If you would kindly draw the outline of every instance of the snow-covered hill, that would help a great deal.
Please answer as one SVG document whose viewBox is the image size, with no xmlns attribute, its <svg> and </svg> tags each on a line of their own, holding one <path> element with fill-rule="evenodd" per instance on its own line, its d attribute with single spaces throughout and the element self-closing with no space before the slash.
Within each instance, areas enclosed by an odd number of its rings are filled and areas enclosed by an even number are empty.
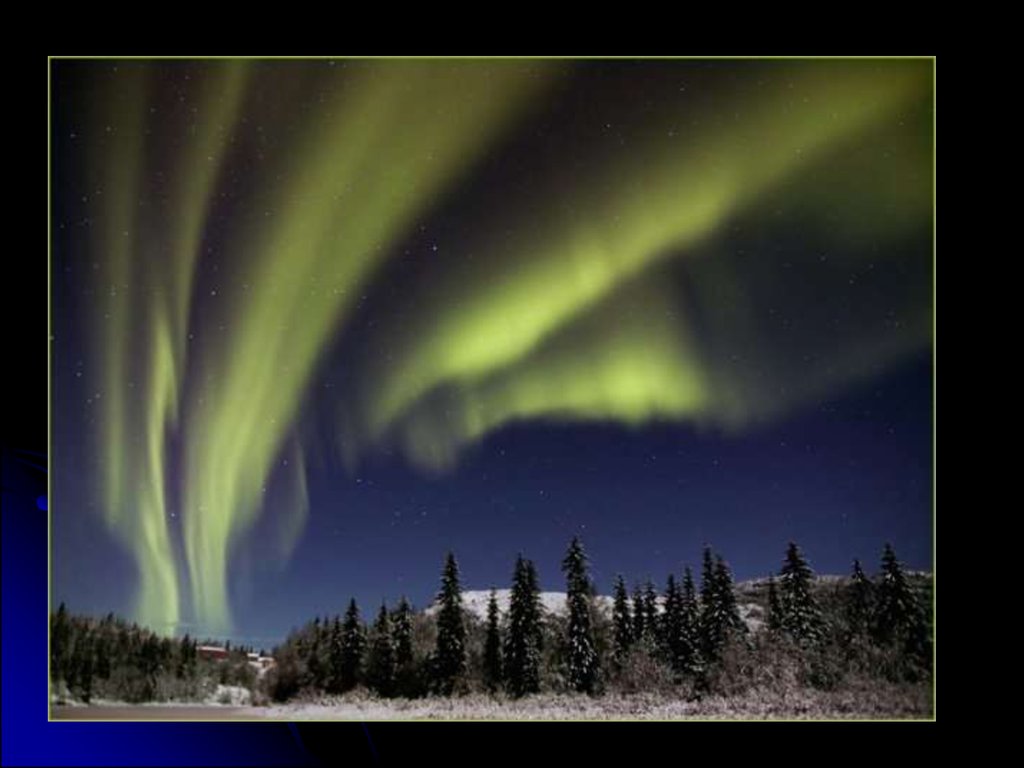
<svg viewBox="0 0 1024 768">
<path fill-rule="evenodd" d="M 463 608 L 482 622 L 486 621 L 490 590 L 467 590 L 462 593 Z M 547 615 L 566 616 L 566 594 L 562 592 L 542 592 L 540 596 L 543 610 Z M 753 632 L 764 624 L 763 608 L 755 603 L 739 603 L 739 608 L 741 616 Z M 612 614 L 613 598 L 605 595 L 597 595 L 595 599 L 595 605 L 604 616 L 610 618 Z M 495 591 L 500 614 L 503 618 L 507 614 L 510 602 L 511 590 L 505 589 Z M 436 603 L 425 610 L 426 615 L 433 615 L 439 610 Z M 658 597 L 658 610 L 662 609 L 662 597 Z"/>
<path fill-rule="evenodd" d="M 756 631 L 763 627 L 765 619 L 764 599 L 767 589 L 768 577 L 738 582 L 735 587 L 738 598 L 738 606 L 741 616 L 751 630 Z M 467 590 L 462 593 L 463 608 L 482 622 L 486 621 L 490 590 Z M 562 592 L 542 592 L 540 596 L 543 609 L 547 615 L 566 616 L 566 594 Z M 815 575 L 815 583 L 820 588 L 832 587 L 846 580 L 846 576 L 827 574 Z M 500 615 L 504 617 L 508 613 L 511 589 L 495 590 Z M 613 598 L 605 595 L 599 595 L 595 597 L 595 605 L 603 615 L 610 618 L 612 614 Z M 924 572 L 907 572 L 911 578 L 925 580 L 930 578 L 931 574 Z M 435 603 L 424 611 L 428 616 L 437 613 L 438 607 Z M 659 595 L 658 606 L 660 611 L 663 599 Z"/>
<path fill-rule="evenodd" d="M 464 609 L 482 621 L 486 621 L 488 604 L 490 597 L 490 590 L 468 590 L 462 592 L 462 600 Z M 566 604 L 566 594 L 562 592 L 542 592 L 540 596 L 542 607 L 545 613 L 556 615 L 565 615 L 567 611 Z M 509 608 L 511 593 L 510 589 L 495 590 L 500 615 L 505 616 Z M 601 595 L 595 598 L 595 602 L 599 610 L 610 617 L 612 608 L 612 598 Z M 425 614 L 432 615 L 437 612 L 438 607 L 436 603 L 425 610 Z"/>
</svg>

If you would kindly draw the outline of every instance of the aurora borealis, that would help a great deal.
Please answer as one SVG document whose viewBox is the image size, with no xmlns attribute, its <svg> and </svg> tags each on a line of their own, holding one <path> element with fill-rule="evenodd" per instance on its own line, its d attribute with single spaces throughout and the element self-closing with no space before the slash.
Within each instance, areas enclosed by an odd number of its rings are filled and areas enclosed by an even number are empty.
<svg viewBox="0 0 1024 768">
<path fill-rule="evenodd" d="M 319 60 L 55 61 L 53 70 L 54 588 L 92 602 L 130 600 L 124 611 L 151 625 L 227 633 L 254 626 L 281 632 L 300 616 L 258 622 L 255 592 L 280 591 L 263 599 L 289 604 L 302 584 L 350 577 L 361 559 L 415 509 L 420 522 L 452 503 L 509 505 L 555 477 L 529 459 L 503 486 L 480 492 L 478 463 L 506 456 L 503 434 L 533 457 L 572 434 L 597 441 L 566 459 L 600 467 L 667 441 L 712 453 L 786 428 L 836 398 L 899 375 L 895 389 L 931 389 L 918 371 L 932 344 L 932 63 L 924 60 Z M 929 537 L 930 499 L 919 486 L 930 470 L 930 453 L 919 450 L 930 423 L 914 423 L 896 452 L 914 467 L 912 508 L 898 529 Z M 358 589 L 392 599 L 411 587 L 385 578 L 417 546 L 407 542 Z M 653 521 L 703 507 L 701 494 L 679 505 L 651 487 L 641 492 Z M 437 560 L 460 523 L 420 541 L 416 556 Z M 373 483 L 392 495 L 361 505 L 347 500 Z M 898 477 L 878 485 L 879 498 L 909 498 Z M 361 526 L 327 545 L 323 532 L 357 518 Z M 469 544 L 493 553 L 499 523 Z M 127 557 L 104 576 L 86 564 Z M 762 466 L 745 477 L 773 483 Z M 553 514 L 530 507 L 521 520 Z M 644 517 L 632 503 L 620 515 Z"/>
</svg>

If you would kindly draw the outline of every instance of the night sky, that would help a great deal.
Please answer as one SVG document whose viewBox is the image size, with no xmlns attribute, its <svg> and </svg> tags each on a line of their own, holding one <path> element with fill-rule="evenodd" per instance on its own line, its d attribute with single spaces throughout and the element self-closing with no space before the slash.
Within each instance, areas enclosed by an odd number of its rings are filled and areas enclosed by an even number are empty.
<svg viewBox="0 0 1024 768">
<path fill-rule="evenodd" d="M 321 61 L 54 61 L 52 71 L 52 597 L 79 612 L 123 614 L 165 631 L 217 634 L 269 645 L 312 616 L 339 613 L 353 595 L 366 613 L 405 594 L 420 608 L 433 598 L 445 551 L 456 552 L 466 588 L 508 587 L 517 552 L 536 560 L 544 590 L 564 590 L 558 564 L 572 535 L 581 534 L 601 593 L 620 572 L 631 582 L 698 566 L 705 542 L 724 554 L 739 580 L 778 570 L 788 540 L 798 541 L 818 573 L 847 573 L 855 556 L 874 569 L 884 541 L 913 569 L 932 569 L 933 68 L 930 60 Z"/>
</svg>

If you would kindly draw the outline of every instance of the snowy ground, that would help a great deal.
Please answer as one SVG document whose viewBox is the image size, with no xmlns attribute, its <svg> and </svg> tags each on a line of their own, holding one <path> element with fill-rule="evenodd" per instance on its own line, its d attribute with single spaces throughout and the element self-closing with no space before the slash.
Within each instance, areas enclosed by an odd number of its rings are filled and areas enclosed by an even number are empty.
<svg viewBox="0 0 1024 768">
<path fill-rule="evenodd" d="M 694 719 L 931 719 L 931 692 L 927 689 L 894 689 L 890 691 L 849 691 L 832 693 L 806 690 L 783 694 L 766 691 L 753 691 L 738 697 L 709 697 L 701 701 L 685 701 L 656 694 L 612 695 L 597 698 L 549 694 L 531 696 L 518 700 L 503 700 L 480 695 L 473 695 L 451 699 L 385 700 L 359 695 L 315 702 L 274 705 L 253 710 L 268 718 L 323 720 L 453 719 L 514 720 L 586 720 L 639 719 L 662 720 Z"/>
<path fill-rule="evenodd" d="M 151 720 L 265 719 L 288 720 L 668 720 L 705 719 L 737 720 L 756 719 L 932 719 L 932 695 L 928 687 L 890 687 L 875 685 L 860 691 L 825 692 L 806 689 L 783 693 L 758 689 L 735 697 L 709 697 L 699 701 L 686 701 L 660 694 L 611 695 L 595 698 L 557 694 L 540 694 L 513 701 L 481 695 L 413 700 L 376 698 L 364 693 L 263 707 L 245 706 L 240 696 L 227 703 L 228 696 L 211 697 L 206 704 L 190 703 L 133 705 L 101 701 L 89 706 L 51 707 L 52 719 Z"/>
</svg>

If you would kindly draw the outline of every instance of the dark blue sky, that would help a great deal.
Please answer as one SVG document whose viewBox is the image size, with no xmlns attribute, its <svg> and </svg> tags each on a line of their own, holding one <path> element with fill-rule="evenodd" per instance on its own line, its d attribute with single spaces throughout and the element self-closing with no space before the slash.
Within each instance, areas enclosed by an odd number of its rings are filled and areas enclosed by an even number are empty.
<svg viewBox="0 0 1024 768">
<path fill-rule="evenodd" d="M 559 564 L 571 535 L 582 535 L 598 589 L 606 594 L 620 571 L 631 583 L 651 576 L 658 584 L 688 563 L 697 571 L 705 541 L 724 554 L 739 581 L 777 571 L 789 539 L 799 542 L 817 573 L 846 573 L 854 556 L 873 569 L 887 540 L 911 569 L 932 569 L 931 360 L 926 354 L 836 398 L 810 406 L 778 423 L 733 438 L 670 424 L 634 430 L 614 425 L 516 425 L 496 432 L 468 453 L 456 473 L 426 476 L 397 459 L 379 459 L 351 478 L 339 469 L 314 471 L 310 479 L 311 518 L 290 563 L 282 570 L 253 569 L 234 581 L 238 636 L 268 642 L 315 614 L 341 612 L 348 597 L 355 596 L 364 610 L 405 593 L 418 607 L 428 603 L 437 588 L 444 551 L 456 551 L 466 588 L 508 587 L 517 552 L 535 559 L 544 590 L 563 590 Z M 135 567 L 91 511 L 68 501 L 76 493 L 73 473 L 61 472 L 54 486 L 55 593 L 81 611 L 130 610 Z"/>
</svg>

